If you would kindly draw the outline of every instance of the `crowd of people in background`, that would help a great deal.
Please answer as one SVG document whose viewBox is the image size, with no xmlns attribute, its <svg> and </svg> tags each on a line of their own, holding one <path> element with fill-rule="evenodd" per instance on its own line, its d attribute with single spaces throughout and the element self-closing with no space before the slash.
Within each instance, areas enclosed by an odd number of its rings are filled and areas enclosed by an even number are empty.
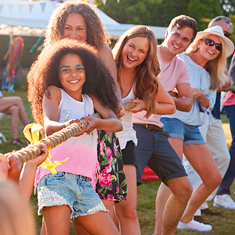
<svg viewBox="0 0 235 235">
<path fill-rule="evenodd" d="M 40 166 L 49 154 L 46 146 L 41 144 L 41 154 L 33 160 L 27 162 L 21 171 L 20 163 L 14 154 L 0 155 L 0 197 L 1 213 L 0 223 L 2 235 L 21 234 L 36 235 L 32 212 L 28 204 L 34 184 L 38 195 L 38 214 L 43 216 L 40 235 L 70 235 L 70 220 L 77 235 L 102 234 L 140 235 L 141 231 L 137 214 L 137 186 L 143 184 L 141 179 L 145 166 L 149 166 L 161 181 L 156 197 L 156 214 L 154 235 L 174 235 L 177 228 L 204 232 L 212 230 L 213 225 L 203 218 L 203 214 L 214 216 L 222 216 L 221 212 L 209 210 L 207 202 L 214 198 L 214 206 L 235 210 L 235 203 L 232 199 L 230 189 L 235 176 L 235 94 L 229 91 L 222 103 L 229 121 L 233 140 L 229 151 L 220 118 L 221 89 L 235 83 L 235 56 L 228 71 L 227 67 L 227 58 L 233 54 L 234 46 L 229 37 L 234 31 L 230 19 L 222 15 L 212 19 L 207 28 L 198 32 L 196 19 L 183 15 L 173 18 L 167 29 L 164 41 L 158 46 L 153 30 L 146 26 L 136 26 L 128 30 L 117 42 L 112 50 L 108 47 L 110 42 L 96 10 L 89 4 L 81 1 L 67 1 L 54 11 L 47 28 L 44 48 L 38 58 L 33 64 L 27 77 L 28 87 L 28 97 L 35 122 L 44 126 L 47 136 L 78 122 L 83 126 L 80 132 L 63 143 L 50 150 L 52 162 L 68 160 L 56 168 L 56 175 Z M 17 97 L 0 97 L 0 112 L 12 115 L 13 144 L 24 146 L 18 137 L 19 119 L 26 126 L 29 122 L 22 101 Z M 124 103 L 133 102 L 135 107 L 125 112 Z M 88 126 L 84 127 L 81 120 L 88 120 Z M 97 111 L 103 119 L 92 116 Z M 9 204 L 5 197 L 9 197 L 13 203 Z M 27 221 L 27 225 L 22 223 L 22 217 Z"/>
</svg>

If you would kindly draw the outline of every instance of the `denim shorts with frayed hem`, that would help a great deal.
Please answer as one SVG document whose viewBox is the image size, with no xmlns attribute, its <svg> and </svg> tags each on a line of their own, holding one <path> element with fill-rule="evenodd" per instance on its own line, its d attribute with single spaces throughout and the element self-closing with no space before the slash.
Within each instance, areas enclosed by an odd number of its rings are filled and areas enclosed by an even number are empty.
<svg viewBox="0 0 235 235">
<path fill-rule="evenodd" d="M 87 215 L 94 214 L 99 211 L 103 211 L 108 212 L 98 195 L 92 186 L 90 179 L 86 177 L 78 175 L 62 172 L 57 172 L 55 175 L 49 174 L 43 177 L 40 181 L 38 185 L 38 213 L 42 214 L 44 207 L 58 206 L 63 205 L 68 205 L 71 210 L 71 214 L 70 218 L 74 219 L 79 216 L 83 216 Z"/>
<path fill-rule="evenodd" d="M 184 142 L 183 146 L 188 145 L 194 145 L 205 144 L 205 142 L 202 136 L 198 127 L 196 126 L 188 125 L 175 118 L 167 118 L 163 117 L 165 118 L 161 118 L 161 121 L 164 125 L 164 130 L 165 130 L 169 133 L 169 137 L 173 138 L 177 138 L 183 140 Z"/>
</svg>

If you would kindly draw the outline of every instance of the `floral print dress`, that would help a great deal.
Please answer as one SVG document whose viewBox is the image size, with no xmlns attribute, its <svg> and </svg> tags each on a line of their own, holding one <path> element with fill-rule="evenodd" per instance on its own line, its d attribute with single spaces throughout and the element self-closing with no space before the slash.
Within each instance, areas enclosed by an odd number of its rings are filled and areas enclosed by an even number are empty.
<svg viewBox="0 0 235 235">
<path fill-rule="evenodd" d="M 117 202 L 119 202 L 126 199 L 127 192 L 127 188 L 125 174 L 123 168 L 122 154 L 120 148 L 118 139 L 115 133 L 98 130 L 98 140 L 97 147 L 98 159 L 100 166 L 100 170 L 97 178 L 96 191 L 99 195 L 101 199 L 107 200 L 111 200 Z"/>
</svg>

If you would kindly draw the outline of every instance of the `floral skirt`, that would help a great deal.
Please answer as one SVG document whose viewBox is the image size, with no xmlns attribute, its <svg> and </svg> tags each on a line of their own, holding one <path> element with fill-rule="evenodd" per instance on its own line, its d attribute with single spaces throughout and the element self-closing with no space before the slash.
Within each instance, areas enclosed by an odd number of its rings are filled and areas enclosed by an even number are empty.
<svg viewBox="0 0 235 235">
<path fill-rule="evenodd" d="M 107 200 L 111 200 L 117 202 L 119 202 L 126 199 L 127 192 L 127 188 L 125 174 L 123 168 L 122 154 L 120 148 L 118 139 L 115 133 L 98 130 L 98 141 L 97 145 L 98 159 L 100 166 L 100 172 L 97 178 L 96 192 L 98 193 L 101 199 Z"/>
</svg>

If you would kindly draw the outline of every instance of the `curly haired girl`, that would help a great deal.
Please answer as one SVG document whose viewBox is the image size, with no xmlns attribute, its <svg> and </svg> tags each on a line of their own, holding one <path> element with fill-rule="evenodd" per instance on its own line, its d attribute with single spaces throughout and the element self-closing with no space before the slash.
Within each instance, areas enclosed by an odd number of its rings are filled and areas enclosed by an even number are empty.
<svg viewBox="0 0 235 235">
<path fill-rule="evenodd" d="M 115 86 L 112 76 L 98 57 L 96 51 L 91 47 L 83 43 L 78 43 L 76 40 L 64 39 L 55 43 L 46 50 L 42 56 L 33 65 L 28 75 L 29 88 L 28 95 L 32 105 L 32 111 L 34 119 L 37 123 L 44 124 L 47 134 L 51 134 L 75 122 L 80 122 L 81 118 L 88 121 L 88 126 L 80 131 L 79 136 L 71 138 L 51 150 L 51 156 L 53 161 L 69 158 L 66 163 L 57 167 L 57 173 L 53 176 L 49 170 L 40 167 L 36 176 L 36 184 L 38 184 L 38 195 L 39 213 L 43 213 L 47 234 L 70 234 L 70 219 L 78 221 L 86 231 L 92 234 L 119 234 L 107 211 L 102 202 L 92 187 L 91 179 L 94 183 L 97 166 L 97 128 L 107 131 L 114 132 L 122 130 L 122 126 L 115 114 L 118 110 L 118 100 L 115 95 Z M 94 109 L 99 112 L 103 119 L 98 119 L 89 115 L 94 114 Z M 85 132 L 90 133 L 90 135 L 82 134 Z"/>
</svg>

